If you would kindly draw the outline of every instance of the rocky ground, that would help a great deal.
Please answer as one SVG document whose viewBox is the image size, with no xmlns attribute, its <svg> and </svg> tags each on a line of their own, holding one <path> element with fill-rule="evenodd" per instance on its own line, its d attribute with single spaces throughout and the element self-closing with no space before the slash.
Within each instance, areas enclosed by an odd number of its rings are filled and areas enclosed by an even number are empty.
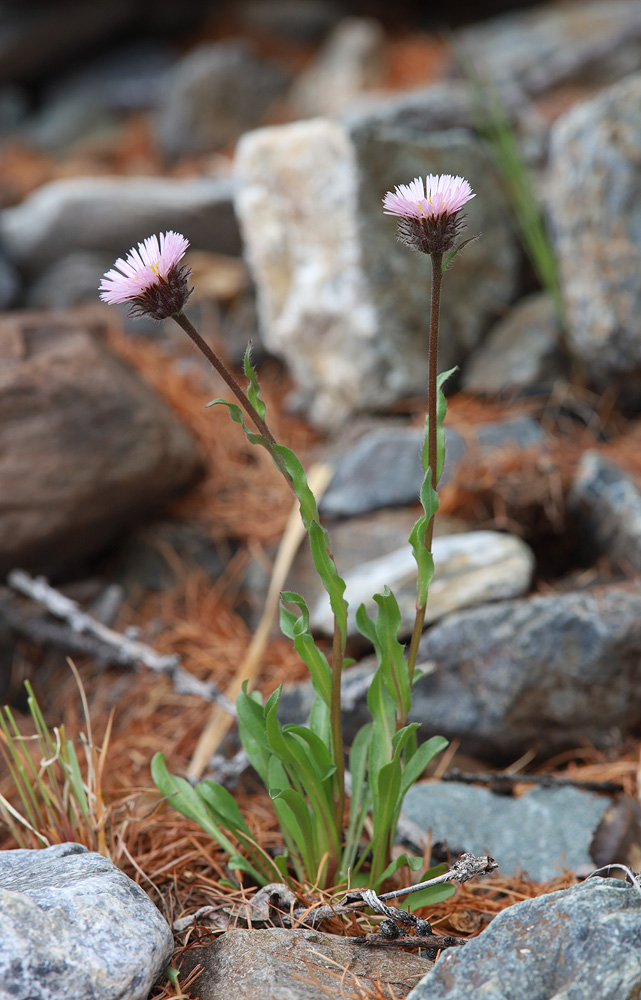
<svg viewBox="0 0 641 1000">
<path fill-rule="evenodd" d="M 47 851 L 8 853 L 44 844 L 24 828 L 18 840 L 1 826 L 0 898 L 11 920 L 0 950 L 1 985 L 21 965 L 13 995 L 168 997 L 367 997 L 546 998 L 567 989 L 576 997 L 633 997 L 638 989 L 639 886 L 586 875 L 613 862 L 641 869 L 638 775 L 641 728 L 640 272 L 641 20 L 636 2 L 599 0 L 520 9 L 478 22 L 463 5 L 452 7 L 453 48 L 407 3 L 392 15 L 328 3 L 241 4 L 204 12 L 196 3 L 172 15 L 160 4 L 154 29 L 143 29 L 135 5 L 95 4 L 72 38 L 45 10 L 13 11 L 13 33 L 0 42 L 0 570 L 0 691 L 25 736 L 33 732 L 23 684 L 30 681 L 48 723 L 77 738 L 89 725 L 67 657 L 78 666 L 98 755 L 88 757 L 100 791 L 94 825 L 42 826 Z M 155 231 L 177 228 L 191 239 L 192 320 L 236 370 L 251 338 L 274 434 L 311 467 L 333 467 L 320 504 L 352 607 L 388 583 L 398 596 L 407 636 L 411 630 L 414 580 L 405 542 L 417 510 L 425 397 L 426 262 L 394 242 L 394 224 L 379 211 L 384 190 L 428 171 L 467 175 L 477 193 L 468 210 L 468 233 L 482 232 L 445 277 L 440 368 L 458 365 L 447 417 L 447 455 L 435 544 L 436 567 L 411 718 L 451 742 L 404 803 L 403 845 L 435 864 L 468 852 L 495 856 L 500 869 L 422 912 L 436 934 L 457 938 L 431 971 L 435 949 L 380 941 L 380 920 L 357 913 L 328 916 L 311 928 L 303 910 L 330 900 L 307 886 L 259 895 L 230 885 L 224 854 L 201 829 L 160 802 L 150 778 L 149 761 L 161 749 L 173 771 L 226 780 L 266 850 L 280 843 L 271 802 L 241 758 L 229 716 L 204 740 L 217 691 L 237 691 L 293 504 L 281 477 L 220 409 L 205 407 L 223 388 L 177 325 L 133 319 L 96 301 L 100 275 L 134 243 Z M 543 209 L 553 269 L 533 253 L 526 204 L 497 167 L 453 52 L 470 57 L 500 95 Z M 255 686 L 266 695 L 283 682 L 282 721 L 301 722 L 311 702 L 306 668 L 274 627 L 253 666 Z M 351 667 L 342 692 L 346 740 L 362 725 L 372 652 L 350 622 Z M 331 643 L 327 612 L 303 547 L 281 584 L 306 594 L 318 640 Z M 61 594 L 121 638 L 78 632 L 73 609 L 51 614 Z M 19 807 L 9 769 L 0 764 L 0 792 Z M 181 969 L 180 986 L 156 977 L 170 961 Z M 34 594 L 36 575 L 47 576 L 53 593 Z M 98 855 L 58 844 L 77 840 Z"/>
</svg>

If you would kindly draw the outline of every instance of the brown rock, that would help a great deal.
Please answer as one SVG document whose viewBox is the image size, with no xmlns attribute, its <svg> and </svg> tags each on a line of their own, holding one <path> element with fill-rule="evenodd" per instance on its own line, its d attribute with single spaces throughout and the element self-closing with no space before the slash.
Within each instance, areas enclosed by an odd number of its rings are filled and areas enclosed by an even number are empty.
<svg viewBox="0 0 641 1000">
<path fill-rule="evenodd" d="M 205 948 L 192 950 L 186 954 L 180 973 L 181 982 L 185 981 L 190 972 L 199 964 L 204 968 L 190 987 L 191 994 L 205 1000 L 255 1000 L 259 997 L 271 1000 L 317 1000 L 321 997 L 360 995 L 358 983 L 370 988 L 380 981 L 383 989 L 392 988 L 391 997 L 405 996 L 433 966 L 432 962 L 393 947 L 379 948 L 359 944 L 352 939 L 308 929 L 269 928 L 261 930 L 236 928 L 228 931 Z"/>
<path fill-rule="evenodd" d="M 188 486 L 200 472 L 201 462 L 195 441 L 162 400 L 122 361 L 76 321 L 43 313 L 0 317 L 0 575 L 16 566 L 54 575 L 68 570 L 105 547 L 128 522 Z"/>
</svg>

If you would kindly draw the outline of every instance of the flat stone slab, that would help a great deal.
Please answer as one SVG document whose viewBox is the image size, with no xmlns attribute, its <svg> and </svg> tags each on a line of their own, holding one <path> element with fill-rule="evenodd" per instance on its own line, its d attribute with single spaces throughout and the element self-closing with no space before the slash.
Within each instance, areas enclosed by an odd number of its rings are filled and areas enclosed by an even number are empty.
<svg viewBox="0 0 641 1000">
<path fill-rule="evenodd" d="M 425 623 L 429 624 L 452 612 L 481 603 L 521 596 L 529 589 L 535 564 L 534 555 L 524 541 L 515 536 L 491 531 L 478 531 L 438 537 L 433 542 L 435 574 L 430 587 Z M 370 616 L 376 617 L 377 607 L 372 594 L 381 593 L 387 585 L 395 595 L 401 612 L 400 638 L 408 638 L 411 634 L 415 618 L 417 569 L 410 545 L 364 563 L 344 576 L 346 585 L 345 596 L 348 602 L 348 637 L 358 636 L 355 618 L 359 606 L 363 603 Z M 333 633 L 333 616 L 327 595 L 323 594 L 310 612 L 311 628 L 327 636 Z"/>
<path fill-rule="evenodd" d="M 455 855 L 463 851 L 478 854 L 489 853 L 496 860 L 503 876 L 524 871 L 534 880 L 543 882 L 566 870 L 584 873 L 595 868 L 589 849 L 598 825 L 611 804 L 610 799 L 570 787 L 554 788 L 537 788 L 518 797 L 500 795 L 482 787 L 445 782 L 423 782 L 413 786 L 406 795 L 402 812 L 427 833 L 431 829 L 433 841 L 446 841 Z"/>
<path fill-rule="evenodd" d="M 395 996 L 403 997 L 432 964 L 427 959 L 404 953 L 391 947 L 370 949 L 358 944 L 352 939 L 309 929 L 290 930 L 281 928 L 251 929 L 234 928 L 228 931 L 204 948 L 187 952 L 181 970 L 182 981 L 199 962 L 204 967 L 193 988 L 193 994 L 203 1000 L 249 1000 L 318 1000 L 323 996 L 362 995 L 355 990 L 359 982 L 372 989 L 378 981 L 393 986 Z"/>
<path fill-rule="evenodd" d="M 20 203 L 0 212 L 0 234 L 9 258 L 30 276 L 69 253 L 81 250 L 125 255 L 127 250 L 147 235 L 162 230 L 173 229 L 187 234 L 192 248 L 222 253 L 237 254 L 240 250 L 239 234 L 232 203 L 232 183 L 226 178 L 177 179 L 154 177 L 104 177 L 61 178 L 42 185 Z"/>
</svg>

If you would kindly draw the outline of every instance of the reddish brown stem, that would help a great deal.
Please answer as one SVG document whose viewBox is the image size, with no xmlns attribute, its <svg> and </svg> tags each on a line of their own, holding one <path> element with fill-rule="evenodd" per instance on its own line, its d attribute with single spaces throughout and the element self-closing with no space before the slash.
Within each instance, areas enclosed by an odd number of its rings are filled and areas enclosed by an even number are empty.
<svg viewBox="0 0 641 1000">
<path fill-rule="evenodd" d="M 174 314 L 173 318 L 188 335 L 218 373 L 224 380 L 237 398 L 248 415 L 260 433 L 272 444 L 277 444 L 265 422 L 260 416 L 235 378 L 219 357 L 215 354 L 183 312 Z"/>
<path fill-rule="evenodd" d="M 430 319 L 428 355 L 428 465 L 430 469 L 432 486 L 435 491 L 438 481 L 437 470 L 437 386 L 438 364 L 438 342 L 441 286 L 442 280 L 442 253 L 433 253 L 431 256 L 432 270 Z M 418 653 L 418 648 L 424 625 L 426 604 L 417 602 L 415 621 L 408 656 L 408 669 L 410 685 L 413 679 Z M 427 551 L 431 552 L 434 523 L 434 515 L 428 522 L 424 538 L 424 544 Z"/>
</svg>

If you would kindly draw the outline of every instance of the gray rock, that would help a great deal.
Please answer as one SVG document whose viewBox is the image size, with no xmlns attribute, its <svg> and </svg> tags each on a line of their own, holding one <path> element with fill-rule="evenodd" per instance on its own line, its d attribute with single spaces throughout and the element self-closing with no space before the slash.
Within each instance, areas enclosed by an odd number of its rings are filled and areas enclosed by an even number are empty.
<svg viewBox="0 0 641 1000">
<path fill-rule="evenodd" d="M 240 248 L 238 230 L 232 206 L 232 186 L 230 180 L 201 178 L 188 180 L 141 177 L 87 177 L 57 180 L 42 186 L 20 204 L 0 212 L 0 234 L 9 257 L 30 275 L 70 253 L 79 251 L 110 252 L 115 256 L 124 256 L 130 247 L 153 233 L 173 229 L 185 234 L 194 248 L 237 255 Z"/>
<path fill-rule="evenodd" d="M 516 289 L 518 255 L 492 170 L 479 143 L 465 131 L 455 130 L 431 134 L 360 124 L 349 129 L 335 122 L 318 119 L 248 133 L 239 143 L 236 161 L 237 209 L 258 291 L 259 314 L 266 347 L 286 360 L 297 383 L 300 402 L 314 424 L 333 428 L 358 411 L 380 410 L 402 397 L 425 393 L 427 374 L 426 325 L 429 294 L 429 262 L 396 242 L 394 222 L 382 213 L 381 199 L 386 190 L 427 170 L 467 175 L 478 195 L 469 205 L 469 236 L 482 229 L 484 238 L 466 249 L 444 281 L 440 368 L 459 363 L 478 340 L 490 317 L 504 307 Z"/>
<path fill-rule="evenodd" d="M 423 134 L 461 128 L 477 134 L 482 118 L 477 93 L 472 85 L 462 79 L 444 79 L 426 86 L 393 95 L 378 93 L 369 97 L 365 94 L 342 112 L 341 118 L 348 129 L 393 128 Z M 520 152 L 529 168 L 535 171 L 540 169 L 547 159 L 547 139 L 549 126 L 534 104 L 525 100 L 517 91 L 511 89 L 501 94 L 502 108 L 518 140 Z"/>
<path fill-rule="evenodd" d="M 512 308 L 506 317 L 494 326 L 485 340 L 474 352 L 465 365 L 460 384 L 465 391 L 476 394 L 499 395 L 511 394 L 546 385 L 563 375 L 565 370 L 561 341 L 561 330 L 554 304 L 546 293 L 536 293 L 522 300 Z"/>
<path fill-rule="evenodd" d="M 335 468 L 332 480 L 320 503 L 320 512 L 327 517 L 352 517 L 385 507 L 399 506 L 417 502 L 424 474 L 421 459 L 424 436 L 422 428 L 388 425 L 367 432 L 342 454 L 330 460 Z M 444 477 L 451 478 L 453 467 L 466 451 L 464 438 L 449 427 L 446 431 L 446 449 L 447 459 L 444 469 Z"/>
<path fill-rule="evenodd" d="M 506 764 L 530 749 L 548 755 L 586 742 L 606 748 L 637 732 L 641 721 L 641 706 L 638 695 L 638 664 L 641 653 L 641 596 L 637 588 L 611 586 L 592 591 L 505 601 L 451 614 L 426 632 L 420 643 L 417 667 L 423 674 L 413 687 L 413 703 L 408 720 L 420 723 L 419 739 L 426 739 L 437 733 L 460 741 L 462 751 Z M 345 671 L 342 696 L 344 730 L 348 741 L 369 718 L 365 699 L 375 665 L 370 658 Z M 282 722 L 301 722 L 312 705 L 311 685 L 303 684 L 286 688 L 280 705 Z"/>
<path fill-rule="evenodd" d="M 611 803 L 609 799 L 570 787 L 552 788 L 537 788 L 518 797 L 496 794 L 485 788 L 463 784 L 420 782 L 409 790 L 403 803 L 403 813 L 426 833 L 430 830 L 433 841 L 446 842 L 456 855 L 462 850 L 481 855 L 489 852 L 499 865 L 501 875 L 511 875 L 520 870 L 536 881 L 543 882 L 558 875 L 562 869 L 585 875 L 596 867 L 590 854 L 590 846 L 595 833 Z"/>
<path fill-rule="evenodd" d="M 516 536 L 489 531 L 477 531 L 434 538 L 432 549 L 435 567 L 425 619 L 426 626 L 455 611 L 489 601 L 519 597 L 529 590 L 534 569 L 534 557 L 528 546 Z M 386 586 L 392 590 L 398 602 L 401 615 L 400 637 L 406 639 L 411 636 L 416 610 L 417 568 L 410 546 L 406 544 L 401 548 L 363 563 L 353 570 L 343 573 L 346 585 L 345 597 L 349 604 L 348 621 L 348 637 L 359 635 L 355 619 L 357 609 L 362 603 L 371 617 L 376 617 L 377 607 L 372 594 L 382 593 Z M 310 623 L 313 630 L 329 636 L 333 634 L 333 616 L 327 595 L 323 593 L 310 610 Z"/>
<path fill-rule="evenodd" d="M 487 458 L 493 451 L 516 449 L 527 449 L 535 447 L 541 447 L 546 444 L 547 438 L 537 421 L 527 416 L 519 416 L 506 420 L 476 425 L 471 441 L 471 447 L 476 447 L 476 453 L 480 456 Z"/>
<path fill-rule="evenodd" d="M 474 62 L 478 72 L 491 81 L 503 96 L 517 89 L 533 97 L 565 82 L 584 83 L 594 86 L 612 82 L 641 67 L 641 11 L 636 0 L 588 0 L 576 6 L 549 3 L 524 11 L 512 12 L 456 32 L 455 39 L 463 54 Z"/>
<path fill-rule="evenodd" d="M 42 111 L 46 110 L 57 103 L 81 94 L 92 101 L 96 108 L 117 112 L 135 112 L 148 110 L 158 105 L 163 89 L 165 76 L 175 64 L 175 57 L 171 49 L 160 41 L 147 39 L 124 43 L 102 55 L 94 56 L 88 61 L 57 77 L 44 91 Z"/>
<path fill-rule="evenodd" d="M 122 120 L 120 115 L 97 103 L 91 94 L 81 92 L 52 102 L 30 119 L 20 131 L 20 137 L 29 145 L 41 150 L 60 154 L 73 152 L 75 143 L 81 144 L 83 148 L 95 143 L 103 148 L 108 145 L 114 145 L 117 140 L 116 136 Z"/>
<path fill-rule="evenodd" d="M 641 989 L 641 897 L 635 887 L 617 880 L 596 877 L 570 888 L 514 904 L 497 915 L 485 931 L 462 948 L 446 952 L 422 981 L 408 996 L 408 1000 L 489 1000 L 592 1000 L 636 1000 Z"/>
<path fill-rule="evenodd" d="M 194 482 L 203 467 L 195 441 L 159 396 L 146 385 L 138 375 L 81 326 L 66 318 L 45 314 L 20 313 L 13 319 L 4 317 L 0 330 L 0 574 L 18 566 L 49 575 L 74 566 L 106 547 L 126 525 Z"/>
<path fill-rule="evenodd" d="M 145 111 L 156 106 L 160 99 L 164 78 L 176 60 L 169 50 L 157 42 L 146 41 L 126 44 L 104 55 L 96 57 L 56 79 L 44 92 L 37 113 L 31 115 L 21 131 L 21 135 L 30 144 L 42 149 L 64 152 L 76 141 L 104 135 L 105 131 L 119 126 L 125 113 Z"/>
<path fill-rule="evenodd" d="M 11 850 L 0 853 L 0 907 L 3 916 L 0 928 L 0 1000 L 14 1000 L 18 997 L 51 1000 L 72 997 L 76 1000 L 144 1000 L 173 952 L 173 938 L 169 926 L 143 890 L 100 854 L 90 853 L 80 844 L 66 843 L 39 850 Z"/>
<path fill-rule="evenodd" d="M 341 20 L 328 37 L 312 64 L 298 76 L 289 94 L 297 118 L 318 115 L 332 115 L 342 111 L 363 93 L 382 84 L 384 64 L 385 34 L 382 27 L 374 18 L 352 17 Z"/>
<path fill-rule="evenodd" d="M 98 286 L 103 275 L 115 262 L 112 254 L 78 250 L 68 254 L 53 262 L 42 271 L 35 281 L 30 284 L 26 297 L 26 305 L 31 308 L 42 309 L 64 309 L 69 308 L 81 302 L 96 302 Z"/>
<path fill-rule="evenodd" d="M 595 451 L 588 451 L 583 454 L 568 501 L 570 509 L 581 520 L 586 546 L 590 548 L 591 559 L 603 552 L 624 567 L 637 573 L 641 572 L 641 492 L 626 474 Z"/>
<path fill-rule="evenodd" d="M 235 141 L 242 132 L 257 125 L 269 107 L 284 90 L 286 80 L 283 70 L 258 59 L 243 43 L 222 42 L 198 46 L 181 60 L 167 79 L 165 95 L 160 104 L 156 129 L 157 138 L 166 155 L 173 157 L 218 150 Z"/>
<path fill-rule="evenodd" d="M 341 454 L 329 459 L 335 468 L 334 476 L 320 503 L 320 512 L 327 517 L 352 517 L 381 508 L 413 503 L 417 502 L 423 478 L 421 457 L 424 437 L 423 429 L 388 425 L 367 432 Z M 455 479 L 458 464 L 472 446 L 484 457 L 494 449 L 515 448 L 526 448 L 545 445 L 545 436 L 536 422 L 525 416 L 501 422 L 476 426 L 468 444 L 458 432 L 451 428 L 445 428 L 446 460 L 441 481 L 442 485 Z"/>
<path fill-rule="evenodd" d="M 260 930 L 237 928 L 229 930 L 205 947 L 188 951 L 181 967 L 181 978 L 185 979 L 199 962 L 205 967 L 193 985 L 201 1000 L 254 1000 L 258 994 L 273 1000 L 317 1000 L 321 996 L 332 996 L 340 989 L 351 992 L 351 988 L 375 988 L 377 982 L 389 983 L 396 996 L 403 996 L 432 965 L 426 958 L 403 953 L 393 947 L 365 948 L 349 938 L 304 928 L 295 930 L 268 927 Z"/>
<path fill-rule="evenodd" d="M 344 111 L 342 118 L 347 128 L 374 127 L 399 128 L 426 133 L 444 131 L 455 128 L 475 130 L 475 117 L 473 109 L 473 96 L 468 85 L 460 80 L 442 80 L 428 86 L 393 95 L 377 95 L 376 101 L 369 105 L 359 104 Z"/>
<path fill-rule="evenodd" d="M 549 177 L 545 189 L 567 315 L 569 339 L 577 355 L 582 358 L 596 386 L 601 387 L 614 378 L 638 392 L 641 379 L 641 342 L 638 318 L 641 312 L 641 288 L 637 279 L 641 264 L 641 203 L 638 196 L 641 165 L 641 122 L 637 113 L 641 97 L 641 74 L 635 74 L 571 109 L 556 122 L 551 132 Z"/>
<path fill-rule="evenodd" d="M 453 614 L 427 632 L 419 647 L 419 664 L 427 664 L 429 672 L 415 684 L 411 719 L 422 722 L 425 735 L 437 732 L 461 740 L 462 749 L 484 757 L 513 758 L 532 748 L 546 755 L 587 741 L 602 748 L 637 730 L 641 720 L 641 704 L 638 697 L 638 664 L 641 653 L 641 594 L 636 587 L 607 586 L 590 591 L 507 601 Z"/>
</svg>

